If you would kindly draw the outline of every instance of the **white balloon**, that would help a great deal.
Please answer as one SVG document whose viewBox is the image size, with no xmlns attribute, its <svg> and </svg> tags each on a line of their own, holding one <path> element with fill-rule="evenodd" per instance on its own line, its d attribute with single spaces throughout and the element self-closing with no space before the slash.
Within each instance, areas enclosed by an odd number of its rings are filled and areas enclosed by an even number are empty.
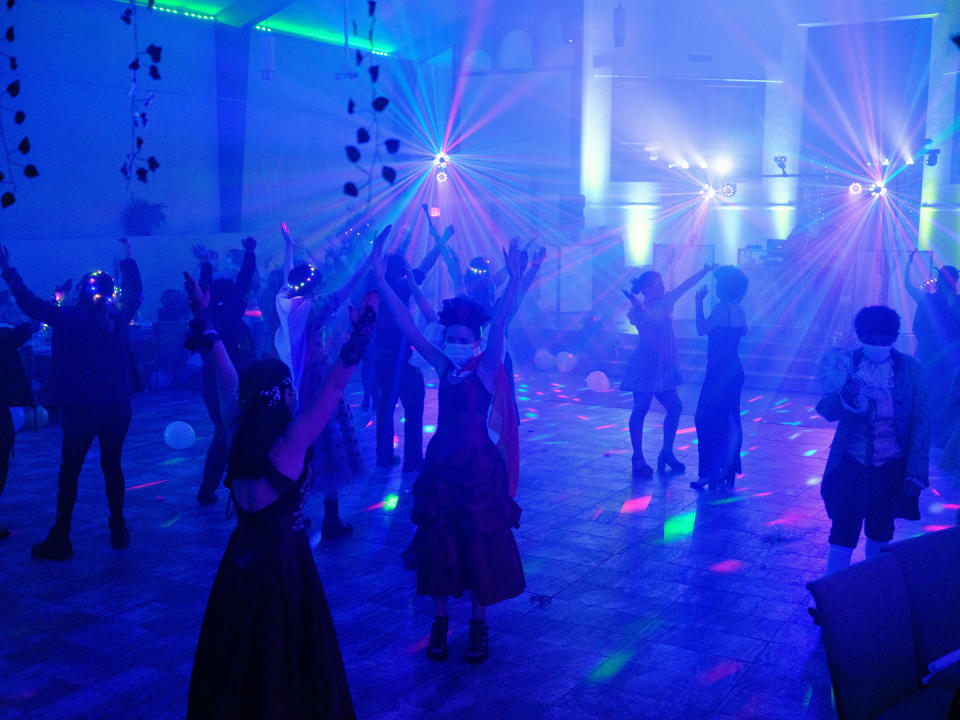
<svg viewBox="0 0 960 720">
<path fill-rule="evenodd" d="M 610 388 L 610 383 L 609 379 L 603 371 L 593 371 L 588 374 L 586 381 L 588 388 L 594 392 L 600 393 L 607 392 Z"/>
<path fill-rule="evenodd" d="M 196 435 L 194 430 L 191 425 L 183 421 L 173 421 L 166 426 L 163 434 L 164 440 L 168 446 L 174 449 L 181 450 L 191 447 L 195 441 Z"/>
<path fill-rule="evenodd" d="M 14 429 L 15 432 L 19 432 L 24 426 L 26 417 L 25 414 L 25 409 L 22 407 L 11 407 L 9 409 L 12 417 Z"/>
<path fill-rule="evenodd" d="M 577 363 L 577 359 L 573 354 L 563 351 L 565 352 L 559 352 L 556 357 L 556 365 L 559 370 L 564 373 L 569 373 L 574 369 Z"/>
<path fill-rule="evenodd" d="M 534 362 L 537 368 L 545 371 L 553 368 L 555 364 L 555 358 L 546 348 L 539 348 L 534 355 Z"/>
</svg>

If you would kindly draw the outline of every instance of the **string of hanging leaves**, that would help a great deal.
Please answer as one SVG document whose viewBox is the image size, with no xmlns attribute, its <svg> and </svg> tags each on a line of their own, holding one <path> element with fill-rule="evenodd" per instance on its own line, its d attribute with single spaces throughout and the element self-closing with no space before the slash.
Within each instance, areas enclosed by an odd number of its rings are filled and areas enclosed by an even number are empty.
<svg viewBox="0 0 960 720">
<path fill-rule="evenodd" d="M 10 78 L 0 95 L 0 146 L 3 152 L 3 164 L 0 168 L 0 188 L 5 188 L 0 197 L 0 207 L 7 208 L 16 202 L 16 172 L 21 170 L 24 176 L 31 179 L 37 177 L 39 173 L 35 165 L 31 163 L 20 162 L 21 157 L 29 154 L 31 147 L 28 136 L 24 135 L 18 144 L 12 148 L 8 144 L 6 123 L 8 115 L 12 115 L 13 123 L 18 127 L 26 121 L 26 115 L 21 109 L 10 106 L 10 101 L 18 97 L 22 88 L 18 74 L 19 67 L 16 57 L 13 53 L 13 46 L 16 36 L 14 26 L 11 22 L 4 32 L 3 39 L 9 52 L 0 50 L 0 55 L 7 60 L 4 74 L 9 73 Z M 5 4 L 8 12 L 12 11 L 16 0 L 6 0 Z"/>
<path fill-rule="evenodd" d="M 370 101 L 369 108 L 363 108 L 351 97 L 348 103 L 347 114 L 359 117 L 366 116 L 367 122 L 356 129 L 356 144 L 346 145 L 345 150 L 348 159 L 365 178 L 360 184 L 353 182 L 345 182 L 344 193 L 352 197 L 357 197 L 360 191 L 366 189 L 368 203 L 372 201 L 372 191 L 377 169 L 379 166 L 379 176 L 392 185 L 397 177 L 397 171 L 388 164 L 380 164 L 382 148 L 390 155 L 397 153 L 400 144 L 398 139 L 392 138 L 381 141 L 380 118 L 390 101 L 380 93 L 378 86 L 381 67 L 373 62 L 377 55 L 356 50 L 354 60 L 357 67 L 365 66 L 370 85 Z M 376 1 L 368 0 L 367 5 L 368 26 L 366 36 L 372 51 L 375 47 L 374 42 L 374 29 L 376 21 Z M 357 22 L 352 21 L 353 37 L 360 37 Z M 368 159 L 361 165 L 365 152 Z"/>
<path fill-rule="evenodd" d="M 148 115 L 147 110 L 154 98 L 154 93 L 150 91 L 142 92 L 138 85 L 138 72 L 145 64 L 149 64 L 148 75 L 154 82 L 161 79 L 158 67 L 162 54 L 162 48 L 152 43 L 143 50 L 139 50 L 138 6 L 135 0 L 129 0 L 128 5 L 120 17 L 121 21 L 132 28 L 134 35 L 134 58 L 127 67 L 131 72 L 131 81 L 129 93 L 131 120 L 131 132 L 130 149 L 121 168 L 121 172 L 126 179 L 128 189 L 134 177 L 145 184 L 148 179 L 148 172 L 155 172 L 160 166 L 155 156 L 147 156 L 143 149 L 145 132 L 148 125 Z M 146 10 L 153 10 L 155 0 L 147 0 Z M 148 63 L 145 58 L 150 58 Z"/>
</svg>

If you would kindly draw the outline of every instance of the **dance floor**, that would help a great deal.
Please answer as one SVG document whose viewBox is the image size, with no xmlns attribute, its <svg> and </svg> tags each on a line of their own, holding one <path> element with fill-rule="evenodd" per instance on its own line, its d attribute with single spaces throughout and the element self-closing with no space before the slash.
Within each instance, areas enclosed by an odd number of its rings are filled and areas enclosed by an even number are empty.
<svg viewBox="0 0 960 720">
<path fill-rule="evenodd" d="M 352 537 L 327 545 L 315 538 L 315 557 L 335 618 L 357 712 L 361 718 L 486 718 L 587 720 L 605 718 L 835 718 L 827 669 L 818 631 L 806 612 L 811 600 L 803 584 L 825 570 L 827 525 L 818 486 L 833 428 L 812 413 L 813 398 L 744 392 L 744 475 L 730 495 L 698 494 L 687 485 L 696 476 L 695 387 L 683 387 L 685 407 L 677 447 L 688 473 L 631 481 L 626 393 L 597 394 L 570 383 L 573 376 L 550 377 L 545 374 L 519 379 L 522 457 L 519 502 L 524 509 L 517 538 L 527 575 L 527 593 L 490 609 L 490 661 L 477 667 L 462 662 L 470 606 L 466 599 L 451 603 L 451 658 L 434 664 L 423 653 L 433 612 L 430 600 L 414 595 L 414 575 L 402 567 L 400 555 L 413 534 L 409 516 L 413 476 L 378 472 L 342 493 L 342 511 L 356 529 Z M 60 435 L 57 426 L 19 433 L 8 486 L 0 500 L 0 524 L 14 531 L 0 546 L 0 718 L 183 718 L 193 655 L 207 594 L 234 521 L 225 517 L 225 491 L 216 506 L 198 507 L 193 497 L 212 430 L 197 392 L 169 391 L 139 396 L 124 455 L 131 548 L 115 552 L 109 545 L 106 502 L 95 447 L 86 461 L 74 521 L 74 559 L 63 563 L 34 561 L 29 546 L 43 537 L 52 522 Z M 933 462 L 931 490 L 921 496 L 923 521 L 898 523 L 898 540 L 955 523 L 960 485 L 937 472 Z M 170 420 L 186 420 L 198 430 L 198 441 L 186 451 L 170 450 L 161 437 Z M 647 460 L 655 460 L 662 416 L 656 404 L 648 417 Z M 365 454 L 373 457 L 373 415 L 354 410 Z M 435 390 L 427 389 L 427 433 L 436 416 Z M 316 532 L 322 515 L 319 495 L 307 506 Z M 349 401 L 359 405 L 359 385 L 351 385 Z"/>
</svg>

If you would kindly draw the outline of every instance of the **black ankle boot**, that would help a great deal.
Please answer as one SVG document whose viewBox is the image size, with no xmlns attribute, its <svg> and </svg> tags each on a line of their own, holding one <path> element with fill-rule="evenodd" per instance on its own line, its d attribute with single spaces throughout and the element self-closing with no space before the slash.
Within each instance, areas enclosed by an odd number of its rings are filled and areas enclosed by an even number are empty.
<svg viewBox="0 0 960 720">
<path fill-rule="evenodd" d="M 484 662 L 488 656 L 488 626 L 484 620 L 471 620 L 470 624 L 469 639 L 464 658 L 467 663 L 474 664 L 478 664 Z"/>
<path fill-rule="evenodd" d="M 431 629 L 427 649 L 427 655 L 431 660 L 440 661 L 447 659 L 448 655 L 448 649 L 447 638 L 449 622 L 449 616 L 435 616 Z"/>
<path fill-rule="evenodd" d="M 69 529 L 66 529 L 54 526 L 48 534 L 47 538 L 42 542 L 33 545 L 31 551 L 32 556 L 39 559 L 62 560 L 66 560 L 73 556 L 73 552 L 72 545 L 69 539 Z"/>
<path fill-rule="evenodd" d="M 339 516 L 339 505 L 337 499 L 324 499 L 324 518 L 321 527 L 321 540 L 332 540 L 352 534 L 353 530 L 352 526 L 343 522 Z"/>
<path fill-rule="evenodd" d="M 664 473 L 668 465 L 671 473 L 684 473 L 686 468 L 685 464 L 681 463 L 675 456 L 672 451 L 661 451 L 658 457 L 657 465 L 659 473 Z"/>
</svg>

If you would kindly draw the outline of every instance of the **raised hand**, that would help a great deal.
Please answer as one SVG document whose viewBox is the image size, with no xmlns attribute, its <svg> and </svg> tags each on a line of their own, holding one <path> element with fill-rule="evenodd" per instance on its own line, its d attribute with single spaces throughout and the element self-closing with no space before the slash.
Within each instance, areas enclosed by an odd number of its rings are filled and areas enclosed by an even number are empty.
<svg viewBox="0 0 960 720">
<path fill-rule="evenodd" d="M 453 235 L 455 231 L 453 225 L 448 225 L 444 230 L 443 235 L 439 238 L 438 242 L 442 244 L 446 244 Z"/>
<path fill-rule="evenodd" d="M 639 298 L 628 290 L 622 290 L 622 292 L 625 296 L 631 303 L 634 307 L 639 308 L 643 308 L 642 303 Z"/>
<path fill-rule="evenodd" d="M 363 298 L 359 307 L 356 309 L 351 305 L 349 309 L 351 322 L 355 328 L 360 328 L 366 324 L 370 324 L 375 320 L 379 305 L 379 296 L 377 290 L 371 290 L 366 293 Z"/>
<path fill-rule="evenodd" d="M 374 250 L 382 254 L 382 250 L 392 230 L 392 224 L 389 224 L 378 234 L 374 241 L 373 246 Z"/>
<path fill-rule="evenodd" d="M 504 257 L 509 276 L 513 280 L 519 280 L 522 276 L 526 268 L 528 261 L 528 256 L 527 252 L 520 249 L 518 240 L 514 237 L 510 242 L 508 250 L 504 252 Z"/>
<path fill-rule="evenodd" d="M 201 262 L 211 262 L 211 254 L 203 244 L 195 244 L 191 250 L 195 258 Z"/>
<path fill-rule="evenodd" d="M 382 279 L 385 273 L 385 267 L 382 255 L 384 244 L 391 228 L 389 225 L 385 230 L 380 233 L 374 241 L 373 246 L 371 250 L 370 257 L 373 272 L 376 277 Z"/>
<path fill-rule="evenodd" d="M 281 223 L 281 233 L 285 242 L 285 243 L 293 245 L 293 241 L 287 224 L 284 220 Z"/>
<path fill-rule="evenodd" d="M 545 260 L 547 252 L 546 247 L 540 246 L 531 259 L 531 266 L 534 268 L 539 268 Z"/>
<path fill-rule="evenodd" d="M 709 293 L 709 288 L 705 285 L 701 285 L 698 289 L 696 293 L 695 298 L 698 303 L 702 303 Z"/>
<path fill-rule="evenodd" d="M 125 255 L 126 259 L 132 259 L 132 249 L 131 244 L 129 239 L 125 237 L 120 237 L 118 240 L 125 249 Z"/>
<path fill-rule="evenodd" d="M 198 310 L 207 308 L 209 304 L 210 294 L 209 288 L 201 289 L 195 278 L 192 277 L 189 272 L 184 271 L 184 289 L 188 297 L 191 308 L 195 314 Z"/>
<path fill-rule="evenodd" d="M 243 249 L 247 252 L 254 252 L 256 245 L 256 240 L 252 237 L 246 237 L 242 242 Z"/>
<path fill-rule="evenodd" d="M 0 269 L 4 270 L 10 268 L 10 257 L 8 248 L 4 245 L 0 245 Z"/>
</svg>

